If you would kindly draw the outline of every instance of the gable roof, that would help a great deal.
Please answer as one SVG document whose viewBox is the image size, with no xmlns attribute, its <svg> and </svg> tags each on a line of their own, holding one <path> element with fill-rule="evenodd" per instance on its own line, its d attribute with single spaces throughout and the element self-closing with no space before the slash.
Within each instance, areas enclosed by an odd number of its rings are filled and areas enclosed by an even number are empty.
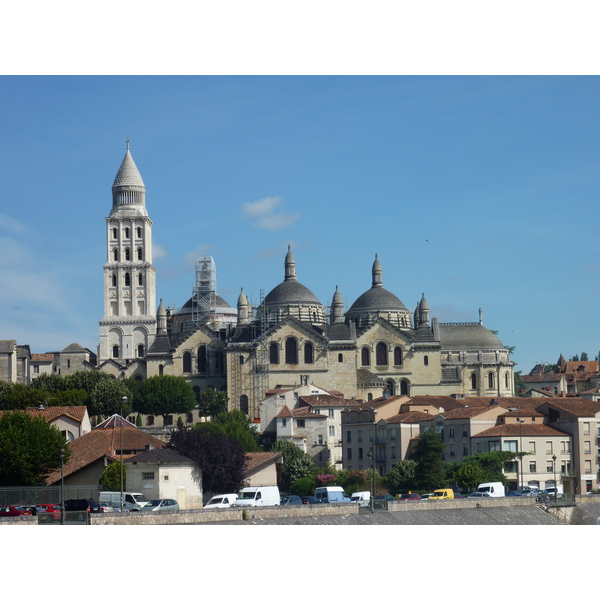
<svg viewBox="0 0 600 600">
<path fill-rule="evenodd" d="M 359 405 L 358 401 L 355 399 L 348 399 L 327 394 L 314 394 L 312 395 L 300 396 L 299 399 L 309 405 L 318 407 L 325 406 L 344 406 Z"/>
<path fill-rule="evenodd" d="M 404 403 L 404 406 L 432 406 L 436 408 L 441 408 L 445 411 L 449 411 L 458 408 L 464 408 L 466 403 L 450 396 L 414 396 L 412 399 Z"/>
<path fill-rule="evenodd" d="M 277 462 L 284 455 L 280 452 L 254 452 L 250 453 L 246 453 L 246 470 L 245 474 L 247 475 L 251 472 L 257 469 L 265 466 L 270 463 Z"/>
<path fill-rule="evenodd" d="M 123 462 L 130 462 L 159 463 L 190 463 L 195 464 L 195 461 L 181 454 L 170 448 L 162 447 L 164 448 L 155 448 L 130 457 Z"/>
<path fill-rule="evenodd" d="M 293 416 L 291 411 L 290 410 L 286 404 L 277 414 L 275 417 L 276 419 L 279 418 L 290 418 Z"/>
<path fill-rule="evenodd" d="M 52 362 L 54 359 L 55 354 L 50 353 L 45 353 L 41 354 L 31 354 L 31 357 L 30 362 L 48 362 L 48 361 Z"/>
<path fill-rule="evenodd" d="M 600 404 L 590 400 L 579 398 L 564 398 L 558 399 L 546 400 L 542 406 L 553 406 L 578 417 L 594 417 L 600 413 Z"/>
<path fill-rule="evenodd" d="M 472 435 L 473 438 L 480 437 L 534 437 L 541 436 L 539 437 L 569 436 L 569 434 L 544 424 L 513 424 L 511 423 L 498 425 L 479 433 Z"/>
<path fill-rule="evenodd" d="M 67 416 L 76 421 L 81 422 L 85 417 L 88 409 L 84 406 L 54 406 L 41 409 L 37 407 L 29 407 L 24 410 L 17 412 L 26 412 L 32 417 L 42 417 L 46 422 L 50 422 L 62 416 Z M 11 411 L 0 411 L 0 415 L 4 414 Z"/>
<path fill-rule="evenodd" d="M 494 406 L 482 406 L 480 407 L 462 407 L 450 410 L 441 414 L 445 420 L 462 419 L 470 419 L 486 413 L 492 410 L 500 407 Z"/>
<path fill-rule="evenodd" d="M 387 423 L 419 423 L 425 421 L 430 421 L 434 419 L 434 415 L 418 411 L 411 411 L 409 412 L 401 413 L 393 416 L 384 420 Z"/>
</svg>

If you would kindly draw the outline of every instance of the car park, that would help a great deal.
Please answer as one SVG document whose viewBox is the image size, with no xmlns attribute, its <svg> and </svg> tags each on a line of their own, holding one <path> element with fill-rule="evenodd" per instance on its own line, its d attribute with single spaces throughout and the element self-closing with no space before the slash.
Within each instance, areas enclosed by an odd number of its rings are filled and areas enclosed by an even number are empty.
<svg viewBox="0 0 600 600">
<path fill-rule="evenodd" d="M 203 508 L 207 509 L 218 508 L 230 508 L 238 497 L 238 494 L 220 494 L 212 497 L 208 502 Z"/>
<path fill-rule="evenodd" d="M 139 509 L 143 512 L 160 512 L 175 511 L 179 510 L 179 506 L 176 500 L 170 499 L 157 499 L 155 500 L 151 500 L 145 505 Z"/>
<path fill-rule="evenodd" d="M 22 515 L 36 515 L 37 513 L 35 506 L 17 506 L 16 508 L 20 513 Z"/>
<path fill-rule="evenodd" d="M 366 507 L 370 506 L 371 502 L 371 495 L 369 491 L 359 491 L 361 492 L 356 492 L 351 495 L 350 500 L 352 502 L 357 502 L 360 507 Z"/>
<path fill-rule="evenodd" d="M 384 495 L 379 495 L 375 496 L 375 500 L 380 500 L 393 501 L 395 500 L 394 496 L 387 494 L 382 494 Z"/>
<path fill-rule="evenodd" d="M 398 501 L 416 501 L 421 500 L 422 497 L 419 494 L 415 493 L 405 493 L 407 494 L 402 494 L 398 499 Z"/>
<path fill-rule="evenodd" d="M 70 500 L 65 500 L 64 504 L 66 512 L 72 512 L 79 511 L 77 512 L 100 513 L 101 511 L 100 504 L 96 501 L 92 499 L 68 499 Z"/>
<path fill-rule="evenodd" d="M 434 495 L 432 494 L 434 493 L 426 493 L 422 495 L 421 495 L 420 499 L 423 500 L 427 500 Z"/>
<path fill-rule="evenodd" d="M 113 506 L 108 503 L 104 502 L 99 502 L 101 512 L 105 513 L 109 513 L 115 512 L 115 510 Z"/>
<path fill-rule="evenodd" d="M 296 495 L 289 495 L 291 496 L 281 497 L 280 500 L 280 506 L 302 505 L 302 501 L 300 497 Z"/>
<path fill-rule="evenodd" d="M 36 507 L 38 515 L 47 515 L 52 516 L 54 520 L 59 521 L 61 520 L 61 509 L 60 505 L 56 504 L 37 504 Z"/>
<path fill-rule="evenodd" d="M 487 492 L 484 492 L 476 491 L 469 494 L 468 498 L 488 498 L 492 496 Z"/>
<path fill-rule="evenodd" d="M 513 490 L 506 493 L 507 498 L 508 497 L 513 497 L 519 496 L 523 495 L 519 492 L 515 490 Z"/>
</svg>

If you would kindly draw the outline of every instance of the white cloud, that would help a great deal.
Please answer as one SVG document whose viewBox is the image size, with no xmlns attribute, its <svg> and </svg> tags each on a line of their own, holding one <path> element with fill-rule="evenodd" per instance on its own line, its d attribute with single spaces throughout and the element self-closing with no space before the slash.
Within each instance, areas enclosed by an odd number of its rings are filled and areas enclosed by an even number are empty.
<svg viewBox="0 0 600 600">
<path fill-rule="evenodd" d="M 199 257 L 204 256 L 210 256 L 211 254 L 212 245 L 202 244 L 193 251 L 187 254 L 186 255 L 184 260 L 186 267 L 195 267 L 196 261 Z"/>
<path fill-rule="evenodd" d="M 21 222 L 16 219 L 0 213 L 0 228 L 4 229 L 12 233 L 19 234 L 24 234 L 30 232 L 30 228 L 25 225 Z"/>
<path fill-rule="evenodd" d="M 282 197 L 277 196 L 275 197 L 266 197 L 260 200 L 253 202 L 247 202 L 242 205 L 242 212 L 244 217 L 253 219 L 253 226 L 271 231 L 282 229 L 289 226 L 299 219 L 300 213 L 281 213 L 277 214 L 275 211 L 285 203 Z"/>
<path fill-rule="evenodd" d="M 166 250 L 163 245 L 155 243 L 154 242 L 152 246 L 153 260 L 164 258 L 168 255 L 168 254 Z"/>
</svg>

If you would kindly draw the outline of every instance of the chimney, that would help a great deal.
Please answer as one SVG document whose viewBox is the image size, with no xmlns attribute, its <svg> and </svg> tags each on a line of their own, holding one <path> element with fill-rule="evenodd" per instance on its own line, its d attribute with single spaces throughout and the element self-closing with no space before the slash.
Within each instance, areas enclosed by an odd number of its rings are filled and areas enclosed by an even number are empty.
<svg viewBox="0 0 600 600">
<path fill-rule="evenodd" d="M 145 449 L 146 451 L 150 451 L 154 449 L 154 445 L 153 444 L 150 444 L 146 445 Z"/>
</svg>

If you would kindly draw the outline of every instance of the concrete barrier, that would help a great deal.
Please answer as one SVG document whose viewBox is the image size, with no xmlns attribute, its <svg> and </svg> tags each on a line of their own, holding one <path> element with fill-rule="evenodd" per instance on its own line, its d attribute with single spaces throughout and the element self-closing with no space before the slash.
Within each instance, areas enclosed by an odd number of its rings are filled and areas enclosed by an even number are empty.
<svg viewBox="0 0 600 600">
<path fill-rule="evenodd" d="M 37 525 L 37 516 L 31 515 L 25 515 L 18 517 L 0 517 L 0 525 Z"/>
<path fill-rule="evenodd" d="M 356 503 L 347 503 L 342 505 L 320 504 L 282 507 L 278 506 L 217 509 L 197 509 L 176 511 L 171 513 L 147 512 L 89 514 L 91 525 L 156 525 L 179 524 L 193 524 L 217 522 L 243 520 L 244 516 L 248 519 L 269 519 L 282 518 L 315 517 L 350 514 L 358 514 L 359 508 Z"/>
<path fill-rule="evenodd" d="M 535 497 L 524 496 L 522 497 L 514 496 L 516 497 L 490 498 L 466 498 L 435 500 L 403 501 L 394 501 L 388 503 L 388 511 L 395 511 L 429 510 L 460 509 L 478 508 L 477 505 L 491 508 L 496 507 L 523 506 L 532 505 L 536 504 Z"/>
</svg>

